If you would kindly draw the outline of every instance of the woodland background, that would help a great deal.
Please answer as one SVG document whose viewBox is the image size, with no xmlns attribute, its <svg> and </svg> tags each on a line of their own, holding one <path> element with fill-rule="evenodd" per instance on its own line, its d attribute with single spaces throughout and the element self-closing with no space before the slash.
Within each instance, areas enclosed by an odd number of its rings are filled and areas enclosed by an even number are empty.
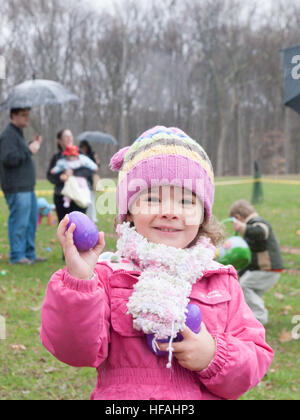
<svg viewBox="0 0 300 420">
<path fill-rule="evenodd" d="M 254 1 L 228 0 L 172 0 L 122 1 L 117 3 L 102 1 L 102 7 L 95 7 L 92 2 L 73 0 L 2 0 L 0 6 L 0 53 L 6 60 L 6 79 L 0 81 L 0 102 L 4 101 L 12 86 L 32 77 L 57 80 L 79 96 L 81 101 L 61 106 L 37 108 L 32 111 L 32 125 L 26 132 L 28 139 L 36 130 L 43 135 L 44 141 L 36 160 L 39 177 L 44 179 L 49 160 L 56 148 L 55 138 L 57 131 L 64 127 L 70 128 L 76 136 L 84 130 L 99 130 L 115 135 L 121 148 L 134 141 L 141 132 L 157 124 L 180 127 L 203 145 L 211 158 L 217 176 L 253 174 L 253 160 L 258 160 L 263 174 L 288 174 L 300 172 L 300 115 L 283 106 L 283 75 L 281 49 L 300 43 L 300 1 L 289 2 L 278 0 L 271 1 L 267 10 Z M 110 174 L 107 164 L 115 148 L 102 145 L 97 151 L 102 162 L 101 173 Z M 2 112 L 0 116 L 0 131 L 8 121 L 8 113 Z"/>
</svg>

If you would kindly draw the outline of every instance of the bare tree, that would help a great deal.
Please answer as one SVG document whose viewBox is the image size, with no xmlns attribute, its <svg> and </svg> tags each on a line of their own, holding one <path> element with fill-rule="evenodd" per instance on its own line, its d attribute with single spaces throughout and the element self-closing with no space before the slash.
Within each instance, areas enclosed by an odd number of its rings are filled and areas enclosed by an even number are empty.
<svg viewBox="0 0 300 420">
<path fill-rule="evenodd" d="M 12 86 L 32 77 L 59 80 L 80 97 L 80 101 L 63 106 L 46 107 L 33 110 L 33 129 L 42 133 L 45 140 L 38 158 L 39 177 L 45 176 L 45 164 L 55 149 L 55 133 L 64 126 L 70 127 L 76 135 L 85 130 L 100 130 L 113 134 L 119 141 L 120 147 L 130 144 L 142 131 L 156 124 L 179 126 L 203 145 L 210 156 L 217 175 L 248 174 L 252 172 L 253 160 L 260 158 L 262 171 L 275 170 L 261 149 L 272 150 L 264 144 L 273 141 L 275 132 L 283 147 L 273 149 L 285 155 L 285 172 L 299 172 L 299 119 L 296 113 L 283 107 L 283 82 L 280 49 L 298 43 L 297 33 L 300 22 L 300 7 L 299 3 L 272 2 L 271 18 L 260 12 L 259 7 L 246 5 L 240 0 L 170 0 L 163 2 L 156 0 L 141 3 L 137 1 L 119 1 L 111 8 L 94 10 L 87 2 L 71 0 L 3 0 L 1 4 L 2 34 L 0 41 L 0 54 L 4 55 L 7 63 L 7 78 L 0 81 L 0 93 L 2 101 Z M 103 168 L 107 163 L 113 150 L 101 149 Z M 7 121 L 7 113 L 1 113 L 0 120 L 2 125 Z"/>
</svg>

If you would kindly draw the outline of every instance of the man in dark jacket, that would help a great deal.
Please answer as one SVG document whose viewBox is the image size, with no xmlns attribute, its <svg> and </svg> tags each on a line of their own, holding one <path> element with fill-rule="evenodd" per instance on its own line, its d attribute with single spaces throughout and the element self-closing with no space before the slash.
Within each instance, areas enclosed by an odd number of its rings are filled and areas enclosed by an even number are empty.
<svg viewBox="0 0 300 420">
<path fill-rule="evenodd" d="M 30 119 L 30 109 L 19 109 L 10 110 L 10 122 L 5 128 L 0 135 L 0 171 L 1 187 L 4 193 L 7 204 L 9 208 L 8 233 L 10 248 L 10 264 L 28 264 L 45 260 L 37 257 L 35 250 L 35 236 L 38 214 L 36 197 L 34 191 L 35 182 L 36 180 L 34 162 L 32 156 L 38 152 L 42 140 L 41 136 L 36 135 L 28 146 L 23 135 L 23 129 L 29 125 Z"/>
<path fill-rule="evenodd" d="M 230 216 L 235 218 L 234 225 L 234 229 L 240 233 L 248 244 L 251 251 L 251 263 L 241 272 L 239 272 L 240 280 L 240 284 L 243 290 L 246 302 L 251 309 L 258 320 L 265 325 L 268 321 L 268 313 L 261 295 L 265 292 L 277 282 L 283 269 L 283 265 L 280 246 L 271 225 L 264 219 L 259 216 L 252 205 L 247 200 L 238 200 L 232 206 L 230 210 Z"/>
</svg>

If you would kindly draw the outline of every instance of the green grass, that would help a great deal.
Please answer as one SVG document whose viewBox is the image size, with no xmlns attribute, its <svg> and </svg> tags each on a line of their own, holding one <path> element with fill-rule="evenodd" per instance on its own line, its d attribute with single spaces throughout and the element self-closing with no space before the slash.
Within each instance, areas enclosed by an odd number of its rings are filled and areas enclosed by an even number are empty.
<svg viewBox="0 0 300 420">
<path fill-rule="evenodd" d="M 40 310 L 47 284 L 52 273 L 62 267 L 62 253 L 56 238 L 56 227 L 46 226 L 45 219 L 38 230 L 36 240 L 38 255 L 48 258 L 47 263 L 30 266 L 12 266 L 8 265 L 7 221 L 8 213 L 5 200 L 0 197 L 0 273 L 0 315 L 5 316 L 7 338 L 0 341 L 0 399 L 88 399 L 96 382 L 96 373 L 94 369 L 70 367 L 59 362 L 41 346 L 39 335 Z M 260 384 L 243 396 L 242 400 L 261 399 L 275 400 L 279 399 L 296 400 L 300 399 L 300 340 L 291 340 L 291 331 L 296 326 L 292 322 L 293 317 L 300 314 L 300 276 L 283 273 L 278 284 L 264 295 L 265 301 L 269 311 L 269 323 L 266 329 L 267 341 L 275 351 L 275 358 L 267 374 Z M 300 227 L 299 209 L 300 205 L 299 185 L 278 184 L 264 184 L 264 203 L 256 207 L 258 212 L 272 224 L 282 246 L 300 248 L 300 237 L 296 232 Z M 251 199 L 252 184 L 242 184 L 229 186 L 216 186 L 214 213 L 220 221 L 228 216 L 228 210 L 233 201 L 240 198 Z M 99 219 L 98 227 L 106 232 L 106 250 L 114 250 L 113 223 L 114 216 L 110 215 Z M 283 253 L 285 267 L 300 271 L 300 255 Z M 39 181 L 36 190 L 52 190 L 52 186 L 46 181 Z M 228 227 L 228 235 L 233 232 Z M 47 196 L 49 202 L 53 197 Z M 51 252 L 46 251 L 50 246 Z"/>
</svg>

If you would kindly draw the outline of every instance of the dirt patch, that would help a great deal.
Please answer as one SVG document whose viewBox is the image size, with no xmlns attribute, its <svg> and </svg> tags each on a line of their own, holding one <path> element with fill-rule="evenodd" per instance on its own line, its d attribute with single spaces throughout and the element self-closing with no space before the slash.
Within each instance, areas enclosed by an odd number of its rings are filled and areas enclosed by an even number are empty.
<svg viewBox="0 0 300 420">
<path fill-rule="evenodd" d="M 300 248 L 295 248 L 286 246 L 282 246 L 281 249 L 282 252 L 296 255 L 300 255 Z"/>
</svg>

